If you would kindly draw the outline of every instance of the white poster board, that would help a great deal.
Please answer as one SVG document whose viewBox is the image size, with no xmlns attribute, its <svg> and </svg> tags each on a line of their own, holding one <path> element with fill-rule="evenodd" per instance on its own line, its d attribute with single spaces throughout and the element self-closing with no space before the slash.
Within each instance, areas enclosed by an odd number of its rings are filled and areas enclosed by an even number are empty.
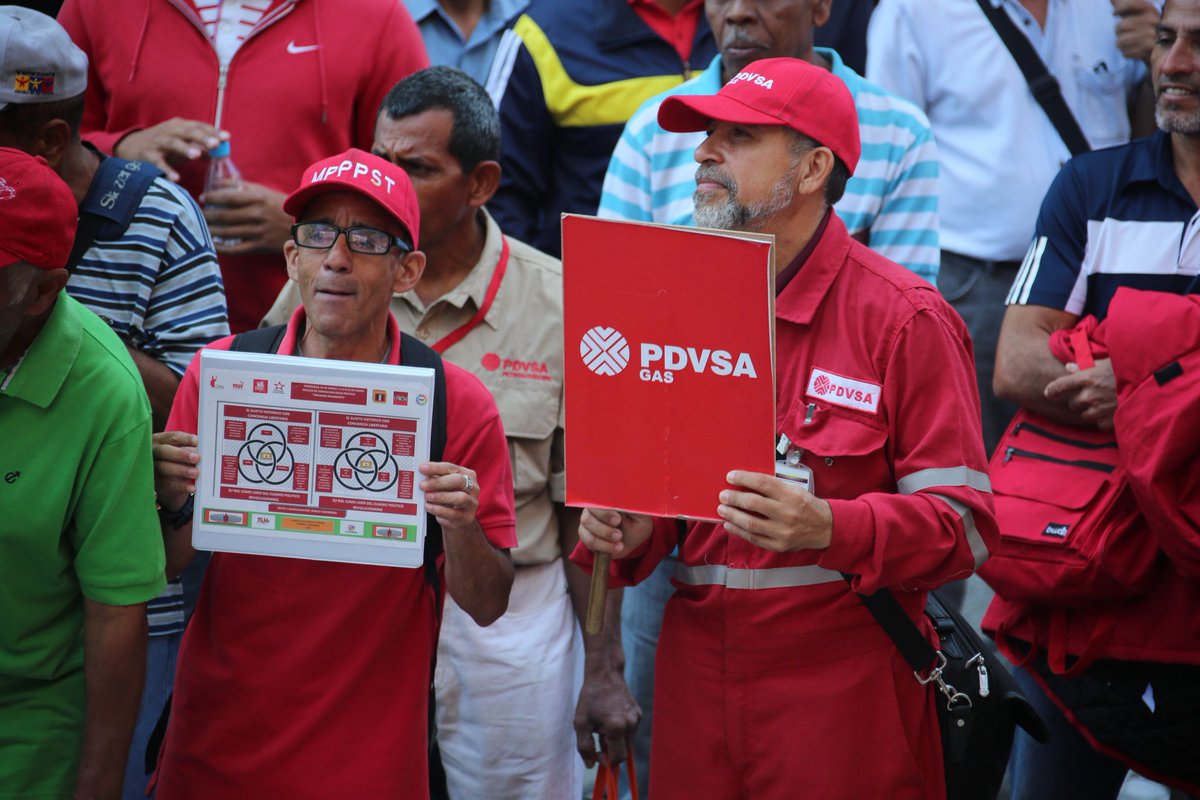
<svg viewBox="0 0 1200 800">
<path fill-rule="evenodd" d="M 425 503 L 416 466 L 429 459 L 434 377 L 432 369 L 204 349 L 202 353 L 198 424 L 200 459 L 193 523 L 193 546 L 202 549 L 356 563 L 414 567 L 422 565 L 425 530 Z"/>
</svg>

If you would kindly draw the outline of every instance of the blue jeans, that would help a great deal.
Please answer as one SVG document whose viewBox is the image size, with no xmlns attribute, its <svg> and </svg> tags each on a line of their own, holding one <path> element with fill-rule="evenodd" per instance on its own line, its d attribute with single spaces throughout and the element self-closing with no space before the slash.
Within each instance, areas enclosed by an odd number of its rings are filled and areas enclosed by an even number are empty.
<svg viewBox="0 0 1200 800">
<path fill-rule="evenodd" d="M 1050 733 L 1050 740 L 1045 744 L 1040 744 L 1021 729 L 1017 728 L 1009 764 L 1009 778 L 1012 800 L 1116 800 L 1127 772 L 1125 765 L 1095 750 L 1048 697 L 1026 669 L 1018 667 L 1013 670 L 1013 674 L 1025 695 L 1044 720 Z"/>
<path fill-rule="evenodd" d="M 146 673 L 138 716 L 127 760 L 122 800 L 143 800 L 149 776 L 145 768 L 145 755 L 148 741 L 155 728 L 165 704 L 172 691 L 178 654 L 183 632 L 153 637 L 148 638 Z M 190 619 L 210 556 L 208 552 L 200 552 L 179 576 L 182 586 L 185 619 Z"/>
<path fill-rule="evenodd" d="M 625 589 L 622 604 L 622 644 L 626 658 L 625 677 L 628 687 L 641 708 L 642 717 L 633 741 L 633 747 L 640 797 L 648 798 L 649 763 L 653 708 L 655 657 L 665 604 L 674 591 L 670 581 L 677 563 L 676 553 L 672 553 L 665 558 L 648 578 L 636 586 Z M 622 800 L 629 800 L 631 796 L 628 790 L 622 790 Z"/>
</svg>

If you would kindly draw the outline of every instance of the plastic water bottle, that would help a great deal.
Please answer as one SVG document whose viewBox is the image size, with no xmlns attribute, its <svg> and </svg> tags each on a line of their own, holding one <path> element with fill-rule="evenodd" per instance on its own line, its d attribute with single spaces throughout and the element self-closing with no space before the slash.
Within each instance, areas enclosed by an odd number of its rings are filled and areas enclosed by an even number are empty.
<svg viewBox="0 0 1200 800">
<path fill-rule="evenodd" d="M 242 187 L 243 183 L 240 172 L 234 163 L 231 156 L 231 147 L 229 141 L 225 141 L 209 151 L 210 162 L 204 189 L 206 195 L 213 190 L 237 189 Z M 214 244 L 227 246 L 239 244 L 242 240 L 238 238 L 229 238 L 213 236 Z M 214 208 L 218 207 L 206 202 L 207 207 Z"/>
</svg>

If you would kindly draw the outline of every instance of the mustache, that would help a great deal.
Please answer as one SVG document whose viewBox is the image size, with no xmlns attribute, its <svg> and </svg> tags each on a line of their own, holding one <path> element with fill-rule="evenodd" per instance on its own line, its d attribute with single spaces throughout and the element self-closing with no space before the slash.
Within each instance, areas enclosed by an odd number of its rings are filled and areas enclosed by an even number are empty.
<svg viewBox="0 0 1200 800">
<path fill-rule="evenodd" d="M 736 184 L 734 180 L 720 171 L 717 167 L 709 165 L 702 165 L 697 169 L 695 177 L 697 184 L 701 182 L 711 182 L 720 184 L 732 193 L 735 193 L 736 188 Z"/>
<path fill-rule="evenodd" d="M 723 36 L 722 47 L 745 48 L 760 48 L 764 45 L 752 36 L 742 28 L 734 26 L 727 26 L 725 35 Z"/>
</svg>

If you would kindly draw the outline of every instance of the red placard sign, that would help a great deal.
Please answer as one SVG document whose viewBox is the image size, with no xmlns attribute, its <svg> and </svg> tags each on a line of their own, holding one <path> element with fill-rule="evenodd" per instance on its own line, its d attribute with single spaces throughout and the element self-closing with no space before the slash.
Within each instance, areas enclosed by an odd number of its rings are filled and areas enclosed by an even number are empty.
<svg viewBox="0 0 1200 800">
<path fill-rule="evenodd" d="M 610 507 L 659 515 L 714 519 L 727 471 L 741 469 L 774 474 L 775 401 L 773 347 L 773 255 L 771 238 L 563 215 L 563 232 L 567 503 L 572 505 Z"/>
</svg>

